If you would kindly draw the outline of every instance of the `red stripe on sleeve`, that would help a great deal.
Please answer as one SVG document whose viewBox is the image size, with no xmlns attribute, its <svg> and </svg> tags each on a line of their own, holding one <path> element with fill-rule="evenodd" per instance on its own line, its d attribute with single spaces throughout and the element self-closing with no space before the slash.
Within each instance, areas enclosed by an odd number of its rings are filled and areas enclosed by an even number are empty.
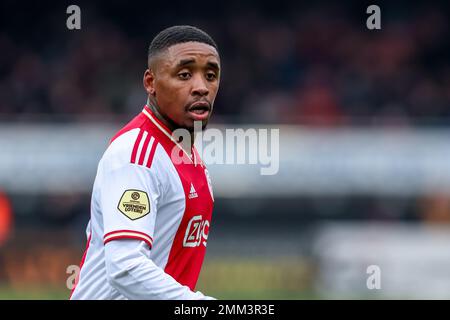
<svg viewBox="0 0 450 320">
<path fill-rule="evenodd" d="M 151 148 L 148 160 L 146 165 L 149 169 L 151 167 L 152 161 L 153 160 L 157 145 L 157 144 L 156 140 L 155 140 Z"/>
<path fill-rule="evenodd" d="M 145 233 L 133 230 L 116 230 L 105 234 L 104 237 L 104 238 L 109 236 L 110 235 L 117 233 L 127 232 L 132 233 L 136 233 L 138 235 L 143 235 L 149 238 L 153 241 L 153 238 L 147 234 Z"/>
<path fill-rule="evenodd" d="M 144 241 L 151 249 L 152 247 L 152 243 L 147 239 L 138 235 L 118 235 L 116 236 L 111 236 L 107 238 L 109 239 L 104 240 L 104 244 L 106 245 L 109 242 L 113 240 L 126 239 L 134 239 Z"/>
<path fill-rule="evenodd" d="M 131 159 L 131 163 L 135 163 L 136 161 L 136 157 L 138 148 L 143 135 L 144 130 L 140 129 L 140 131 L 135 142 L 132 153 Z"/>
<path fill-rule="evenodd" d="M 150 138 L 150 134 L 147 134 L 140 156 L 138 164 L 141 165 L 143 165 L 144 160 L 146 152 L 147 152 L 148 145 L 151 137 Z"/>
</svg>

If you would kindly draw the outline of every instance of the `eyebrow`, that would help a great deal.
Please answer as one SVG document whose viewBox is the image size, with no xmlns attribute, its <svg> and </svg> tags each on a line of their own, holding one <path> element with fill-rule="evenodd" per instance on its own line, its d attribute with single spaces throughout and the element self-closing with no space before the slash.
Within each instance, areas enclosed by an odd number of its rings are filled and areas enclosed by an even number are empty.
<svg viewBox="0 0 450 320">
<path fill-rule="evenodd" d="M 177 67 L 181 67 L 191 64 L 195 62 L 195 59 L 191 58 L 190 59 L 186 59 L 180 60 L 178 64 L 177 63 Z"/>
<path fill-rule="evenodd" d="M 177 67 L 183 67 L 196 62 L 194 58 L 190 58 L 188 59 L 184 59 L 180 60 L 178 64 L 177 63 Z M 218 63 L 212 61 L 208 61 L 207 64 L 207 66 L 211 68 L 216 70 L 220 70 Z"/>
<path fill-rule="evenodd" d="M 212 61 L 208 61 L 207 64 L 209 67 L 214 69 L 218 71 L 219 69 L 220 71 L 220 68 L 218 64 L 218 63 Z"/>
</svg>

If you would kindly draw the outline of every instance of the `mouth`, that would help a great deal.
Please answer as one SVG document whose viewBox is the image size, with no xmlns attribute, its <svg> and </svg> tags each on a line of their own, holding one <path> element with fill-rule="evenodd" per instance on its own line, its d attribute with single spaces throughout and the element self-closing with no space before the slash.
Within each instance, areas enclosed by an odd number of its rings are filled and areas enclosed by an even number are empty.
<svg viewBox="0 0 450 320">
<path fill-rule="evenodd" d="M 209 103 L 205 101 L 199 101 L 194 103 L 188 108 L 188 112 L 194 120 L 202 121 L 208 118 L 211 108 Z"/>
</svg>

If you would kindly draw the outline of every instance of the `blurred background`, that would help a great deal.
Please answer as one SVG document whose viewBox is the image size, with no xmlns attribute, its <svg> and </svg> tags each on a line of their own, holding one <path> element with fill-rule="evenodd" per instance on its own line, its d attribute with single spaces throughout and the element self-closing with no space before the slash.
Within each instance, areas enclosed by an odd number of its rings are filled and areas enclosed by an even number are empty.
<svg viewBox="0 0 450 320">
<path fill-rule="evenodd" d="M 149 2 L 21 2 L 5 0 L 0 3 L 0 299 L 68 299 L 72 265 L 79 265 L 86 243 L 85 229 L 89 218 L 91 192 L 97 165 L 112 135 L 140 111 L 147 98 L 142 83 L 148 45 L 160 29 L 177 24 L 191 24 L 206 30 L 219 45 L 222 64 L 222 79 L 210 128 L 265 128 L 280 129 L 279 172 L 271 176 L 260 175 L 260 165 L 209 165 L 216 200 L 207 253 L 197 289 L 222 299 L 305 299 L 450 298 L 450 89 L 449 4 L 444 2 L 343 2 L 253 1 Z M 381 7 L 381 30 L 367 30 L 367 8 L 372 3 Z M 81 8 L 81 30 L 68 30 L 66 8 L 73 3 Z M 369 289 L 371 265 L 380 270 L 381 289 Z"/>
</svg>

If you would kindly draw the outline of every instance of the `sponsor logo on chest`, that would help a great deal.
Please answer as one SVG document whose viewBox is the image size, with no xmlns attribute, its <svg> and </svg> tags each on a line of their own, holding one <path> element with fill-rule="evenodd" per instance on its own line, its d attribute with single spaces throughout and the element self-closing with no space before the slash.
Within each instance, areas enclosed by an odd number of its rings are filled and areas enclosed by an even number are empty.
<svg viewBox="0 0 450 320">
<path fill-rule="evenodd" d="M 208 220 L 204 220 L 201 214 L 196 216 L 192 217 L 188 223 L 185 234 L 183 242 L 183 247 L 197 247 L 201 245 L 206 247 L 210 224 Z"/>
</svg>

